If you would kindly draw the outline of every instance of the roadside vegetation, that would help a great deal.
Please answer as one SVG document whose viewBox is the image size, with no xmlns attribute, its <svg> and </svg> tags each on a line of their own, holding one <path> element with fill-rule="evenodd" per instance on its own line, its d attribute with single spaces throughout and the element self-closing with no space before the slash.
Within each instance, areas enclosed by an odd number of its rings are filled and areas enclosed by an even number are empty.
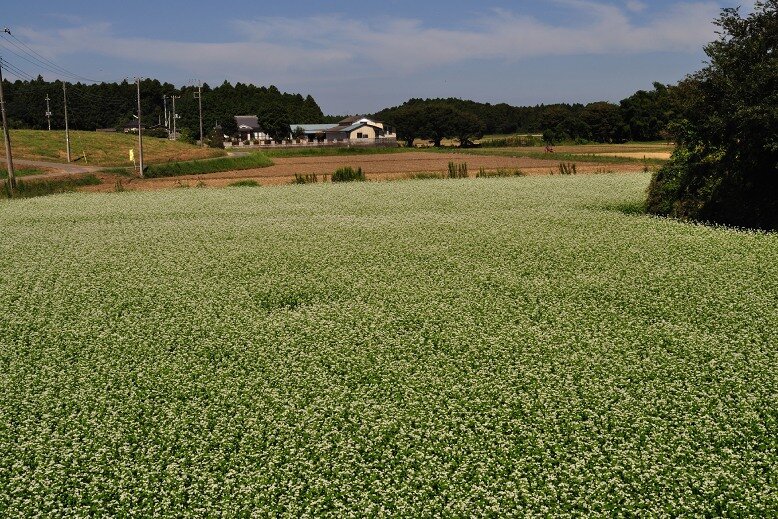
<svg viewBox="0 0 778 519">
<path fill-rule="evenodd" d="M 9 182 L 6 180 L 0 183 L 0 198 L 10 199 L 11 198 L 29 198 L 76 191 L 80 187 L 100 184 L 101 180 L 94 175 L 85 175 L 47 179 L 23 180 L 17 178 L 16 187 L 12 193 Z"/>
<path fill-rule="evenodd" d="M 262 153 L 250 153 L 252 154 L 234 157 L 224 157 L 206 160 L 157 164 L 153 164 L 145 168 L 145 177 L 152 178 L 169 177 L 202 174 L 226 171 L 234 171 L 260 168 L 264 168 L 273 165 L 272 160 Z"/>
<path fill-rule="evenodd" d="M 411 149 L 396 147 L 377 147 L 355 146 L 351 147 L 327 146 L 317 147 L 314 146 L 310 147 L 292 147 L 286 148 L 278 147 L 261 151 L 270 158 L 318 157 L 333 156 L 364 155 L 388 154 L 393 153 L 405 153 L 413 150 Z"/>
<path fill-rule="evenodd" d="M 20 177 L 38 175 L 44 175 L 48 173 L 48 171 L 39 169 L 31 168 L 14 168 L 14 174 L 16 178 Z M 0 168 L 0 179 L 8 179 L 8 173 L 7 169 Z"/>
</svg>

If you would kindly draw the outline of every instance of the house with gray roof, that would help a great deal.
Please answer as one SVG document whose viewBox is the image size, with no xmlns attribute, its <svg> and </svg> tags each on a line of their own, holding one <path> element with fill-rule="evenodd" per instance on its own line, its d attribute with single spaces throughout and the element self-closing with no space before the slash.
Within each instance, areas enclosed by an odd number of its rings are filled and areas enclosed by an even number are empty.
<svg viewBox="0 0 778 519">
<path fill-rule="evenodd" d="M 358 115 L 345 118 L 336 124 L 303 124 L 291 125 L 291 129 L 302 128 L 309 142 L 339 142 L 359 144 L 367 144 L 390 140 L 396 140 L 396 135 L 382 123 L 371 120 L 363 116 Z"/>
<path fill-rule="evenodd" d="M 246 115 L 234 116 L 234 118 L 238 129 L 239 136 L 241 141 L 264 140 L 268 138 L 268 137 L 262 130 L 259 124 L 257 116 Z"/>
</svg>

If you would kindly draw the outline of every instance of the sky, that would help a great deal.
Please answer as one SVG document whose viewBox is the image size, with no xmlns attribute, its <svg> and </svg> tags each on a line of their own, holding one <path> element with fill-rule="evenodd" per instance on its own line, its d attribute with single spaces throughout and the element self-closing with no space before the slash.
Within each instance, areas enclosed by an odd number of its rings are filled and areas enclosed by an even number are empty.
<svg viewBox="0 0 778 519">
<path fill-rule="evenodd" d="M 411 1 L 405 0 L 258 2 L 172 1 L 38 0 L 32 1 L 6 0 L 0 15 L 0 27 L 8 27 L 16 39 L 0 38 L 0 55 L 22 72 L 47 79 L 66 78 L 19 58 L 19 41 L 58 66 L 89 79 L 113 81 L 136 77 L 151 77 L 180 86 L 202 81 L 215 86 L 225 81 L 277 86 L 282 91 L 312 95 L 327 114 L 371 113 L 413 98 L 456 97 L 484 102 L 524 105 L 561 102 L 619 101 L 640 89 L 651 90 L 653 82 L 674 83 L 705 65 L 704 45 L 716 38 L 713 22 L 721 8 L 738 5 L 717 0 L 671 2 L 664 0 L 553 0 Z"/>
</svg>

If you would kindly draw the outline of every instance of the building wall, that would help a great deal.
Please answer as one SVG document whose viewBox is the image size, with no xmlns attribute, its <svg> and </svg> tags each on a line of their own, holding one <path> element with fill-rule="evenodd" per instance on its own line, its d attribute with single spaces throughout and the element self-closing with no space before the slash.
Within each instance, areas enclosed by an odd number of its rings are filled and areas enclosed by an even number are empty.
<svg viewBox="0 0 778 519">
<path fill-rule="evenodd" d="M 369 126 L 365 126 L 351 132 L 349 138 L 352 140 L 376 140 L 377 136 L 375 128 Z M 363 137 L 360 139 L 357 134 L 362 134 Z"/>
</svg>

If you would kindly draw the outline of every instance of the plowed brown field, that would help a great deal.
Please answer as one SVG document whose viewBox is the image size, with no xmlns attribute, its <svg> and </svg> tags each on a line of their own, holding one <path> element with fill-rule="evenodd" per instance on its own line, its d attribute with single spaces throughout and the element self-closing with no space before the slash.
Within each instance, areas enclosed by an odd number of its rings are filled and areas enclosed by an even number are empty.
<svg viewBox="0 0 778 519">
<path fill-rule="evenodd" d="M 559 161 L 552 159 L 517 158 L 501 156 L 493 156 L 415 152 L 371 155 L 282 158 L 274 158 L 275 165 L 266 168 L 156 179 L 138 179 L 120 178 L 124 189 L 143 190 L 162 189 L 186 185 L 224 186 L 239 180 L 255 180 L 261 184 L 283 184 L 291 182 L 296 174 L 317 174 L 322 181 L 342 166 L 361 167 L 369 180 L 387 180 L 409 178 L 420 173 L 434 173 L 443 174 L 447 172 L 449 162 L 466 163 L 472 177 L 482 168 L 487 171 L 494 171 L 499 169 L 520 170 L 528 175 L 538 175 L 557 174 Z M 577 163 L 577 173 L 629 172 L 642 171 L 642 164 L 617 164 Z M 105 175 L 103 184 L 84 188 L 89 191 L 110 191 L 115 189 L 117 177 Z"/>
</svg>

